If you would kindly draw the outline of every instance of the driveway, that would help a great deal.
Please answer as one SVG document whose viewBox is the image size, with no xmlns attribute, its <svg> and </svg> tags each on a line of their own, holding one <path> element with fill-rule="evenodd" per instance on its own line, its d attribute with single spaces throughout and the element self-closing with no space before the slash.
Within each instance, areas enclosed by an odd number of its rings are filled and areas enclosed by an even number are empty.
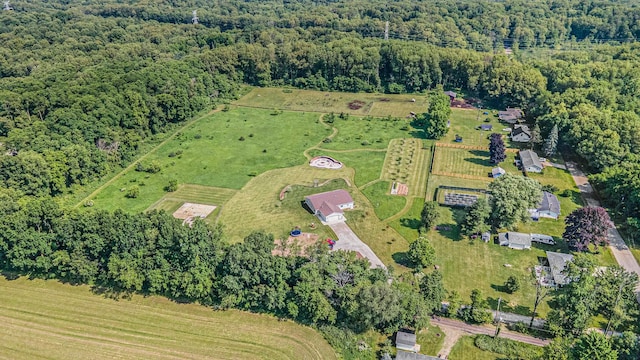
<svg viewBox="0 0 640 360">
<path fill-rule="evenodd" d="M 333 250 L 341 250 L 354 251 L 358 252 L 363 256 L 368 259 L 371 264 L 371 268 L 381 267 L 386 269 L 385 265 L 365 243 L 361 240 L 359 238 L 345 222 L 337 222 L 328 224 L 335 233 L 338 239 L 333 247 Z"/>
<path fill-rule="evenodd" d="M 610 242 L 610 248 L 614 257 L 620 266 L 629 272 L 636 272 L 640 277 L 640 266 L 634 257 L 626 244 L 614 225 L 609 231 L 608 237 Z M 579 169 L 575 163 L 571 162 L 567 162 L 567 168 L 571 174 L 579 188 L 586 202 L 590 206 L 600 206 L 599 202 L 594 196 L 592 187 L 589 183 L 585 174 Z M 640 303 L 640 282 L 636 287 L 636 294 Z"/>
</svg>

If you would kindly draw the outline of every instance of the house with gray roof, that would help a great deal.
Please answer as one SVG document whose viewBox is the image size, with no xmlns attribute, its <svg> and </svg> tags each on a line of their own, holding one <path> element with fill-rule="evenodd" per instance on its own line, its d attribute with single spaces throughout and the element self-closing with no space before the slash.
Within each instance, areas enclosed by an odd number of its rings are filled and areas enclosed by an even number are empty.
<svg viewBox="0 0 640 360">
<path fill-rule="evenodd" d="M 560 204 L 557 196 L 549 192 L 543 191 L 541 199 L 537 208 L 535 209 L 529 209 L 531 216 L 534 220 L 543 217 L 548 218 L 557 219 L 560 214 Z"/>
<path fill-rule="evenodd" d="M 508 108 L 504 111 L 499 111 L 498 114 L 499 119 L 504 122 L 511 124 L 515 124 L 519 122 L 524 116 L 524 114 L 522 110 L 518 108 Z"/>
<path fill-rule="evenodd" d="M 515 142 L 526 143 L 528 143 L 532 138 L 532 133 L 528 126 L 526 125 L 514 125 L 513 129 L 510 134 L 511 140 Z"/>
<path fill-rule="evenodd" d="M 333 223 L 343 221 L 345 221 L 344 213 L 344 209 L 354 209 L 354 201 L 348 192 L 345 190 L 340 189 L 316 194 L 305 197 L 305 203 L 314 214 L 318 216 L 320 220 L 326 223 Z"/>
<path fill-rule="evenodd" d="M 410 352 L 402 351 L 403 350 L 398 350 L 396 355 L 395 360 L 441 360 L 441 358 L 437 357 Z"/>
<path fill-rule="evenodd" d="M 515 232 L 508 232 L 504 233 L 498 233 L 499 244 L 502 246 L 507 246 L 510 248 L 519 250 L 530 249 L 532 243 L 530 234 L 521 233 Z"/>
<path fill-rule="evenodd" d="M 568 263 L 573 261 L 573 255 L 569 254 L 547 251 L 546 253 L 549 266 L 550 270 L 555 286 L 562 286 L 567 284 L 571 281 L 565 276 L 564 271 Z"/>
<path fill-rule="evenodd" d="M 523 150 L 519 152 L 519 155 L 523 170 L 527 172 L 533 172 L 538 173 L 542 172 L 543 168 L 544 168 L 538 156 L 534 151 L 530 150 Z"/>
</svg>

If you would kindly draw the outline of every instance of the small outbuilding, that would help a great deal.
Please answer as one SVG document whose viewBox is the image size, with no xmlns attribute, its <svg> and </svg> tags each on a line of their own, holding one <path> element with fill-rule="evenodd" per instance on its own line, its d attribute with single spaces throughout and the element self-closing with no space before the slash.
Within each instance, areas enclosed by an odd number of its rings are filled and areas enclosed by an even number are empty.
<svg viewBox="0 0 640 360">
<path fill-rule="evenodd" d="M 530 150 L 524 150 L 519 152 L 519 155 L 522 167 L 524 171 L 529 172 L 540 173 L 544 168 L 538 156 L 534 151 Z"/>
<path fill-rule="evenodd" d="M 320 218 L 323 222 L 330 223 L 345 221 L 343 209 L 354 209 L 354 201 L 348 192 L 345 190 L 339 189 L 341 190 L 336 190 L 312 195 L 305 197 L 305 202 L 311 211 Z"/>
<path fill-rule="evenodd" d="M 487 242 L 489 242 L 491 237 L 491 233 L 489 232 L 485 232 L 481 234 L 481 237 L 482 241 Z"/>
<path fill-rule="evenodd" d="M 397 349 L 415 353 L 419 352 L 421 346 L 415 342 L 417 342 L 417 337 L 415 333 L 404 331 L 398 331 L 396 334 L 396 338 L 395 340 Z"/>
<path fill-rule="evenodd" d="M 444 94 L 450 97 L 450 102 L 452 102 L 456 99 L 457 95 L 455 92 L 451 91 L 444 91 Z"/>
<path fill-rule="evenodd" d="M 506 172 L 503 168 L 499 167 L 496 167 L 492 169 L 491 176 L 493 178 L 497 178 L 505 174 Z"/>
<path fill-rule="evenodd" d="M 530 234 L 521 233 L 515 232 L 507 232 L 505 233 L 499 233 L 499 244 L 502 246 L 507 246 L 510 248 L 518 250 L 531 249 L 531 238 Z"/>
<path fill-rule="evenodd" d="M 508 108 L 504 111 L 499 111 L 498 114 L 499 119 L 504 122 L 511 124 L 515 124 L 519 122 L 524 116 L 524 114 L 522 110 L 518 108 Z"/>
<path fill-rule="evenodd" d="M 481 124 L 480 127 L 481 130 L 486 131 L 491 131 L 492 129 L 492 125 L 490 124 Z"/>
</svg>

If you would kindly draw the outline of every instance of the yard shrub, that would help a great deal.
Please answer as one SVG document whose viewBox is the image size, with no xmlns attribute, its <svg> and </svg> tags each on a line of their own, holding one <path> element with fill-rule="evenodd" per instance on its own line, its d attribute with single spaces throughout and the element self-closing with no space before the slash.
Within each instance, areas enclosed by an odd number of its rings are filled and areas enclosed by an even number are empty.
<svg viewBox="0 0 640 360">
<path fill-rule="evenodd" d="M 504 286 L 508 293 L 514 293 L 519 290 L 521 286 L 521 282 L 520 279 L 513 275 L 511 275 L 506 281 L 504 285 Z"/>
<path fill-rule="evenodd" d="M 542 348 L 537 348 L 537 347 L 508 339 L 498 337 L 496 338 L 486 335 L 477 335 L 474 342 L 475 346 L 482 350 L 488 351 L 505 355 L 513 359 L 538 359 L 542 354 Z"/>
</svg>

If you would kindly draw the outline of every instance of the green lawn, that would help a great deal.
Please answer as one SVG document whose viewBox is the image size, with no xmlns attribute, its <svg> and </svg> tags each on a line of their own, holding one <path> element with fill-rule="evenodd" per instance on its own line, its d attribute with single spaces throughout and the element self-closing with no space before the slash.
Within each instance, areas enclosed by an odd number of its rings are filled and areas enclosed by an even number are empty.
<svg viewBox="0 0 640 360">
<path fill-rule="evenodd" d="M 144 210 L 165 195 L 163 188 L 167 185 L 170 179 L 176 179 L 181 184 L 192 184 L 234 189 L 241 189 L 253 176 L 275 168 L 285 168 L 305 163 L 303 151 L 316 144 L 331 132 L 318 121 L 318 114 L 302 114 L 288 111 L 274 117 L 269 110 L 241 108 L 227 112 L 219 112 L 201 120 L 148 156 L 143 165 L 154 161 L 160 164 L 162 170 L 154 175 L 143 172 L 130 171 L 99 193 L 93 200 L 97 208 L 111 210 L 119 208 L 134 212 Z M 137 199 L 129 199 L 124 196 L 127 189 L 137 185 L 141 191 Z M 169 157 L 181 151 L 180 155 Z"/>
<path fill-rule="evenodd" d="M 319 146 L 324 149 L 333 150 L 372 149 L 386 149 L 391 139 L 398 138 L 410 138 L 416 134 L 417 130 L 411 127 L 409 119 L 392 119 L 368 117 L 364 118 L 355 116 L 351 116 L 347 119 L 340 119 L 337 116 L 333 124 L 328 124 L 338 129 L 338 132 L 329 143 L 323 143 Z"/>
<path fill-rule="evenodd" d="M 217 311 L 195 304 L 180 304 L 161 297 L 132 295 L 131 299 L 115 300 L 93 293 L 88 286 L 71 286 L 54 281 L 30 280 L 23 278 L 12 280 L 0 279 L 0 313 L 3 319 L 3 325 L 0 329 L 0 357 L 14 360 L 29 359 L 259 359 L 336 359 L 336 354 L 320 334 L 310 328 L 287 321 L 279 321 L 274 317 L 232 310 L 226 311 Z"/>
<path fill-rule="evenodd" d="M 474 345 L 475 336 L 462 336 L 453 348 L 448 358 L 448 359 L 453 360 L 491 360 L 504 359 L 507 358 L 503 355 L 486 351 L 481 350 Z"/>
<path fill-rule="evenodd" d="M 361 189 L 362 193 L 367 197 L 373 206 L 376 214 L 382 221 L 398 213 L 405 206 L 406 200 L 404 196 L 390 195 L 391 182 L 385 181 L 379 181 Z"/>
<path fill-rule="evenodd" d="M 369 115 L 379 117 L 391 116 L 405 118 L 412 112 L 419 113 L 425 112 L 427 108 L 427 96 L 416 94 L 401 95 L 383 94 L 329 92 L 307 90 L 272 88 L 254 88 L 252 91 L 233 103 L 241 106 L 256 107 L 268 109 L 277 109 L 328 113 L 332 112 L 339 114 L 343 112 L 356 115 Z M 363 105 L 360 109 L 352 110 L 348 106 L 351 101 L 363 101 Z"/>
<path fill-rule="evenodd" d="M 438 355 L 443 343 L 445 338 L 445 333 L 437 326 L 429 325 L 420 331 L 417 335 L 417 343 L 421 345 L 420 353 L 429 355 L 434 356 Z"/>
<path fill-rule="evenodd" d="M 323 155 L 329 156 L 343 163 L 347 167 L 353 168 L 355 171 L 355 185 L 360 186 L 379 179 L 381 174 L 382 169 L 385 156 L 386 153 L 382 151 L 364 151 L 342 152 L 335 152 L 331 151 L 314 149 L 309 151 L 309 155 L 313 157 Z"/>
<path fill-rule="evenodd" d="M 499 133 L 507 135 L 509 133 L 501 130 L 509 127 L 509 125 L 499 123 L 498 118 L 493 115 L 495 111 L 490 111 L 490 115 L 483 115 L 484 110 L 476 110 L 460 109 L 452 108 L 451 124 L 448 132 L 444 138 L 438 141 L 445 143 L 454 143 L 456 133 L 463 138 L 462 145 L 468 145 L 488 147 L 489 142 L 487 137 L 492 133 Z M 494 128 L 490 131 L 483 131 L 475 128 L 483 124 L 490 124 Z M 491 122 L 484 122 L 485 118 L 489 118 Z M 508 142 L 505 140 L 506 145 L 509 146 Z"/>
<path fill-rule="evenodd" d="M 487 176 L 487 180 L 464 179 L 464 178 L 444 176 L 439 175 L 429 174 L 428 184 L 426 194 L 426 199 L 430 200 L 434 200 L 435 191 L 440 185 L 453 186 L 472 188 L 479 189 L 486 189 L 488 185 L 491 181 Z"/>
<path fill-rule="evenodd" d="M 448 173 L 474 176 L 484 178 L 490 181 L 489 174 L 496 165 L 490 163 L 489 158 L 489 151 L 481 150 L 472 150 L 442 147 L 436 147 L 434 159 L 434 164 L 432 170 L 435 173 Z M 507 173 L 516 174 L 521 174 L 514 164 L 515 153 L 507 153 L 507 157 L 505 161 L 499 164 Z"/>
</svg>

